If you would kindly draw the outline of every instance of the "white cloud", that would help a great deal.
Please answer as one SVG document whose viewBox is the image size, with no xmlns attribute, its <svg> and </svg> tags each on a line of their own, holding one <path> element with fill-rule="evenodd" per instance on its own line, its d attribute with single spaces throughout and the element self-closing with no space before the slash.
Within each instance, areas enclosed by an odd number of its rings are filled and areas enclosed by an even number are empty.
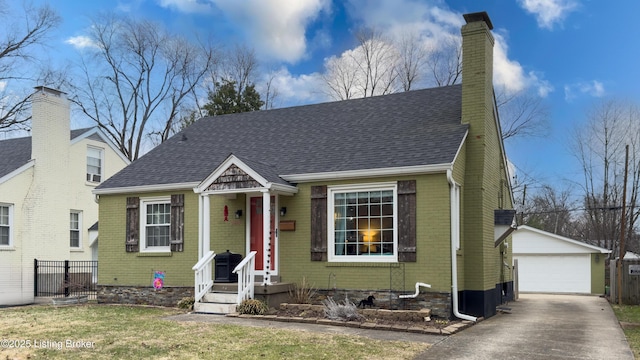
<svg viewBox="0 0 640 360">
<path fill-rule="evenodd" d="M 460 28 L 464 23 L 462 14 L 443 7 L 441 1 L 387 0 L 360 0 L 349 0 L 350 8 L 354 10 L 351 15 L 365 26 L 381 30 L 393 37 L 397 37 L 407 33 L 419 33 L 425 46 L 437 46 L 446 42 L 446 38 L 460 38 Z M 493 34 L 496 40 L 494 48 L 494 84 L 511 94 L 528 89 L 534 89 L 540 97 L 546 97 L 553 89 L 549 82 L 543 79 L 543 74 L 531 71 L 527 72 L 519 62 L 508 57 L 508 47 L 506 35 L 499 30 L 494 30 Z"/>
<path fill-rule="evenodd" d="M 244 32 L 250 46 L 254 48 L 258 54 L 270 59 L 294 63 L 306 56 L 307 48 L 306 27 L 324 11 L 330 11 L 331 0 L 241 0 L 156 0 L 160 6 L 187 13 L 210 13 L 216 11 L 224 15 L 239 31 Z"/>
<path fill-rule="evenodd" d="M 438 1 L 395 0 L 348 0 L 349 15 L 365 27 L 384 31 L 394 37 L 409 32 L 418 32 L 427 37 L 438 38 L 446 34 L 459 34 L 460 28 L 464 23 L 462 14 L 455 12 L 438 5 L 443 3 Z"/>
<path fill-rule="evenodd" d="M 578 4 L 576 0 L 519 0 L 520 5 L 528 12 L 534 14 L 538 22 L 538 26 L 543 28 L 552 29 L 555 23 L 559 23 L 563 21 L 567 14 L 577 8 Z"/>
<path fill-rule="evenodd" d="M 273 59 L 294 63 L 305 56 L 307 48 L 306 27 L 324 11 L 329 11 L 331 2 L 327 0 L 299 0 L 295 1 L 283 0 L 248 0 L 244 1 L 230 0 L 210 0 L 245 33 L 258 53 Z"/>
<path fill-rule="evenodd" d="M 73 46 L 78 49 L 91 48 L 98 48 L 98 45 L 89 38 L 90 37 L 84 36 L 74 36 L 76 37 L 71 37 L 66 40 L 64 42 Z"/>
<path fill-rule="evenodd" d="M 272 86 L 277 93 L 275 100 L 276 107 L 301 105 L 329 101 L 328 97 L 318 89 L 322 89 L 322 82 L 321 75 L 316 73 L 297 75 L 291 74 L 287 68 L 283 67 L 271 74 L 265 75 L 264 84 L 273 75 Z"/>
<path fill-rule="evenodd" d="M 529 88 L 533 88 L 539 96 L 546 97 L 553 89 L 552 85 L 547 81 L 541 78 L 542 75 L 532 71 L 526 73 L 521 64 L 517 61 L 509 59 L 507 55 L 508 51 L 508 46 L 505 37 L 498 33 L 494 33 L 495 42 L 494 49 L 494 85 L 499 88 L 503 89 L 509 94 L 514 94 Z"/>
<path fill-rule="evenodd" d="M 570 102 L 576 98 L 580 95 L 587 95 L 593 97 L 603 97 L 605 94 L 604 84 L 599 81 L 594 80 L 587 82 L 580 82 L 572 84 L 568 84 L 564 86 L 565 96 L 565 100 Z"/>
<path fill-rule="evenodd" d="M 174 8 L 179 11 L 187 13 L 207 13 L 212 10 L 210 5 L 197 0 L 158 0 L 158 4 L 162 7 L 169 8 Z"/>
</svg>

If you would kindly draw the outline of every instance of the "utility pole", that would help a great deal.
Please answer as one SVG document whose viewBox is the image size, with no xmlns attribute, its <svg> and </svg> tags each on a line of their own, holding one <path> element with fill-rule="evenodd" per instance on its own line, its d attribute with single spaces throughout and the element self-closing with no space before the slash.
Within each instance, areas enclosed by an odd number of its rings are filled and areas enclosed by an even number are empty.
<svg viewBox="0 0 640 360">
<path fill-rule="evenodd" d="M 623 261 L 625 253 L 625 244 L 626 200 L 628 169 L 629 145 L 626 145 L 625 162 L 624 179 L 623 190 L 622 207 L 620 237 L 619 256 L 617 274 L 618 305 L 622 305 L 622 279 Z"/>
</svg>

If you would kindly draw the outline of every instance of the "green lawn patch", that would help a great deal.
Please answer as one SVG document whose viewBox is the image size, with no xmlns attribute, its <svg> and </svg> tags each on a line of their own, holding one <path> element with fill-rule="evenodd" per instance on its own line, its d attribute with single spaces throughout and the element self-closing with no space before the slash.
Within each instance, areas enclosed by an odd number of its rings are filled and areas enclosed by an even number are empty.
<svg viewBox="0 0 640 360">
<path fill-rule="evenodd" d="M 640 359 L 640 306 L 634 305 L 618 305 L 612 304 L 613 310 L 619 320 L 629 344 L 633 352 L 636 359 Z"/>
<path fill-rule="evenodd" d="M 309 359 L 411 359 L 427 348 L 426 344 L 395 341 L 385 341 L 353 336 L 319 334 L 260 328 L 192 322 L 184 323 L 167 320 L 163 318 L 183 312 L 176 309 L 113 305 L 100 305 L 90 304 L 78 306 L 32 306 L 0 309 L 0 359 L 114 359 L 224 359 L 231 358 L 254 359 L 281 359 L 286 358 Z"/>
</svg>

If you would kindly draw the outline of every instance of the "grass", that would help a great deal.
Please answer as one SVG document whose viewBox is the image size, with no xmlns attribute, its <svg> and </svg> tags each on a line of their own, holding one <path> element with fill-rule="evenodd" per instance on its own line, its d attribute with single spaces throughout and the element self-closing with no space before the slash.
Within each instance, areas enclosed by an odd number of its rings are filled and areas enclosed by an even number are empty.
<svg viewBox="0 0 640 360">
<path fill-rule="evenodd" d="M 78 306 L 31 306 L 0 309 L 0 360 L 19 359 L 116 359 L 222 359 L 231 358 L 254 359 L 278 359 L 287 358 L 310 359 L 410 359 L 427 348 L 427 344 L 376 340 L 354 336 L 332 335 L 217 324 L 169 321 L 163 317 L 184 312 L 177 309 L 89 304 Z M 24 347 L 18 348 L 7 348 L 7 340 Z M 87 347 L 68 347 L 73 343 Z"/>
<path fill-rule="evenodd" d="M 640 359 L 640 306 L 634 305 L 618 305 L 612 304 L 612 308 L 618 319 L 622 323 L 634 324 L 630 326 L 623 326 L 624 333 L 636 359 Z"/>
</svg>

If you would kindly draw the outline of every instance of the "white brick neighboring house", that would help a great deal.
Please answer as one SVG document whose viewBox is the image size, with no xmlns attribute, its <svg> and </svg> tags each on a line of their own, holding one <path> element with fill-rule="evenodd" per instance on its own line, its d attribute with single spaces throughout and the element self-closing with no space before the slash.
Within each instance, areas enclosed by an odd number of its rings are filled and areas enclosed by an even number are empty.
<svg viewBox="0 0 640 360">
<path fill-rule="evenodd" d="M 128 160 L 98 127 L 70 131 L 69 102 L 63 92 L 40 86 L 32 96 L 32 136 L 0 141 L 0 306 L 34 303 L 34 260 L 97 260 L 97 232 L 88 230 L 98 221 L 98 205 L 92 192 L 97 185 L 129 164 Z"/>
</svg>

